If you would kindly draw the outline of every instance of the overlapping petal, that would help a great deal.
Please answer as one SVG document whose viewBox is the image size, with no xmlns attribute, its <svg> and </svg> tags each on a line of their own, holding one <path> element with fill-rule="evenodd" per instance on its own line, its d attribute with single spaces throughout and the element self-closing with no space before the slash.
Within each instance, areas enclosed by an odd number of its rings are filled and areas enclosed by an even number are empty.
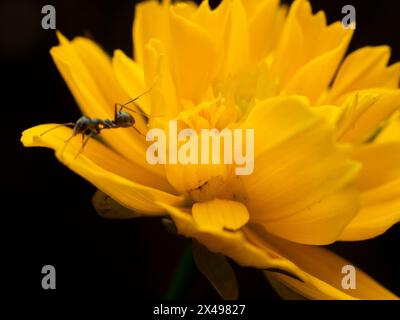
<svg viewBox="0 0 400 320">
<path fill-rule="evenodd" d="M 255 130 L 255 167 L 254 174 L 242 177 L 246 194 L 246 202 L 251 213 L 251 220 L 262 224 L 267 231 L 293 241 L 310 244 L 326 244 L 335 241 L 345 226 L 357 214 L 359 198 L 354 182 L 360 165 L 350 160 L 351 147 L 334 143 L 334 129 L 322 118 L 315 115 L 311 110 L 306 99 L 294 96 L 268 99 L 255 105 L 244 125 Z"/>
<path fill-rule="evenodd" d="M 105 119 L 113 119 L 114 115 L 114 105 L 117 103 L 123 103 L 135 97 L 129 97 L 118 83 L 113 73 L 110 60 L 107 56 L 98 46 L 88 39 L 78 38 L 70 43 L 65 37 L 58 33 L 60 45 L 51 49 L 52 56 L 59 70 L 78 103 L 83 113 L 90 117 Z M 152 166 L 147 163 L 145 159 L 146 145 L 142 136 L 132 129 L 103 132 L 102 137 L 120 153 L 126 158 L 147 170 L 156 173 L 159 179 L 163 179 L 164 174 L 162 166 Z M 143 121 L 140 116 L 135 118 L 138 122 Z"/>
<path fill-rule="evenodd" d="M 81 152 L 82 141 L 77 137 L 66 144 L 66 140 L 71 136 L 72 130 L 68 128 L 61 127 L 42 135 L 42 133 L 54 127 L 54 124 L 47 124 L 34 127 L 24 131 L 23 135 L 21 140 L 25 146 L 30 147 L 38 146 L 52 148 L 55 152 L 57 158 L 72 170 L 89 181 L 99 189 L 110 196 L 124 206 L 144 213 L 158 215 L 163 212 L 162 208 L 155 204 L 155 201 L 163 201 L 170 204 L 179 205 L 183 205 L 185 200 L 183 196 L 179 196 L 162 191 L 162 181 L 158 180 L 158 184 L 151 184 L 152 178 L 155 179 L 150 172 L 145 172 L 137 165 L 128 161 L 93 138 L 88 144 L 83 152 Z M 168 189 L 168 184 L 163 187 Z"/>
</svg>

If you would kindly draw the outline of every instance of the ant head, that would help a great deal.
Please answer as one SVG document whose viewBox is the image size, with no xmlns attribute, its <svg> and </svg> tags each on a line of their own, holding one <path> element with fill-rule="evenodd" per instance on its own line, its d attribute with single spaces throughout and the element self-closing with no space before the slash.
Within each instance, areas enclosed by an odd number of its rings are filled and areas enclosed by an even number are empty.
<svg viewBox="0 0 400 320">
<path fill-rule="evenodd" d="M 135 120 L 133 116 L 127 112 L 122 111 L 118 111 L 116 115 L 115 123 L 119 126 L 122 127 L 130 127 L 134 125 L 135 124 Z"/>
</svg>

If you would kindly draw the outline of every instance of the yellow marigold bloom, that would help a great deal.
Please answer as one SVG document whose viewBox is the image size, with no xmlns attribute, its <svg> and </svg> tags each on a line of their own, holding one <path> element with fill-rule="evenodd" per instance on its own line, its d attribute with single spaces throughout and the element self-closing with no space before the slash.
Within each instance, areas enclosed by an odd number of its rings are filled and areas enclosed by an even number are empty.
<svg viewBox="0 0 400 320">
<path fill-rule="evenodd" d="M 225 254 L 244 266 L 279 269 L 296 276 L 300 281 L 283 274 L 265 272 L 272 283 L 276 281 L 308 298 L 323 299 L 397 299 L 394 295 L 357 268 L 357 289 L 343 290 L 341 268 L 349 263 L 321 246 L 340 240 L 351 241 L 368 239 L 381 234 L 400 220 L 400 116 L 399 63 L 387 66 L 391 49 L 386 46 L 362 48 L 344 57 L 353 32 L 337 22 L 327 26 L 324 12 L 313 14 L 308 0 L 297 0 L 288 8 L 279 4 L 279 0 L 225 0 L 213 11 L 205 0 L 202 4 L 147 1 L 137 5 L 133 28 L 134 60 L 117 49 L 111 59 L 91 40 L 80 37 L 70 41 L 58 33 L 60 44 L 49 51 L 84 114 L 90 117 L 112 118 L 115 102 L 125 102 L 151 87 L 151 91 L 140 99 L 140 108 L 151 117 L 148 124 L 142 117 L 136 117 L 137 127 L 141 132 L 166 125 L 170 119 L 177 120 L 181 128 L 255 128 L 255 165 L 253 174 L 236 176 L 226 164 L 149 164 L 146 160 L 147 143 L 142 135 L 131 129 L 104 130 L 101 134 L 102 140 L 92 139 L 82 154 L 75 157 L 82 145 L 79 138 L 73 139 L 65 149 L 64 142 L 71 134 L 71 129 L 64 127 L 39 136 L 55 124 L 38 125 L 23 132 L 22 141 L 25 146 L 42 146 L 54 149 L 58 159 L 125 207 L 147 215 L 170 215 L 180 234 L 197 239 L 211 250 Z"/>
</svg>

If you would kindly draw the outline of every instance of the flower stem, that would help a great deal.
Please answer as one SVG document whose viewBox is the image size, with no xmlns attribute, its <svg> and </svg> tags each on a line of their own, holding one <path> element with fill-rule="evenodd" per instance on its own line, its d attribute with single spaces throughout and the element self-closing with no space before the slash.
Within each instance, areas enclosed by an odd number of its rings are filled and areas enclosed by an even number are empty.
<svg viewBox="0 0 400 320">
<path fill-rule="evenodd" d="M 195 273 L 195 269 L 194 262 L 192 256 L 192 249 L 191 242 L 188 242 L 185 246 L 183 250 L 180 258 L 169 287 L 167 292 L 164 297 L 164 299 L 169 300 L 173 300 L 182 299 L 185 295 L 192 282 Z"/>
</svg>

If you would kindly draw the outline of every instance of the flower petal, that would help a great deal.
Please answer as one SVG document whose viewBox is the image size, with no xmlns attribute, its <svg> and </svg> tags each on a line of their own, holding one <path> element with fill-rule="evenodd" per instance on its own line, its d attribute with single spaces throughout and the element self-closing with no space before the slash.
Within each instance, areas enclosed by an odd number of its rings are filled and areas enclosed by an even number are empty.
<svg viewBox="0 0 400 320">
<path fill-rule="evenodd" d="M 339 240 L 348 241 L 355 241 L 373 238 L 385 232 L 393 225 L 400 222 L 400 179 L 368 191 L 361 194 L 361 208 L 359 212 L 352 221 L 348 224 L 339 238 Z"/>
<path fill-rule="evenodd" d="M 301 277 L 302 273 L 297 272 L 298 269 L 289 261 L 283 259 L 278 255 L 273 252 L 266 250 L 261 250 L 250 243 L 244 235 L 242 231 L 229 231 L 221 229 L 209 228 L 205 226 L 198 225 L 193 218 L 191 214 L 191 210 L 178 208 L 164 203 L 157 203 L 161 206 L 170 214 L 175 223 L 179 233 L 187 237 L 191 237 L 196 239 L 200 242 L 208 247 L 211 251 L 223 254 L 233 259 L 242 266 L 249 266 L 259 268 L 270 268 L 283 270 Z"/>
<path fill-rule="evenodd" d="M 51 53 L 56 64 L 59 70 L 85 115 L 103 119 L 109 119 L 114 117 L 114 104 L 118 102 L 121 103 L 128 101 L 129 98 L 117 82 L 113 73 L 110 60 L 99 47 L 88 39 L 80 38 L 70 42 L 58 32 L 60 45 L 51 49 Z M 111 130 L 102 133 L 102 137 L 120 153 L 132 162 L 136 163 L 146 170 L 155 173 L 161 179 L 165 179 L 164 171 L 163 167 L 158 165 L 152 166 L 147 162 L 145 157 L 146 147 L 143 137 L 132 128 L 123 130 Z"/>
<path fill-rule="evenodd" d="M 391 143 L 375 143 L 364 145 L 356 149 L 354 159 L 364 164 L 358 178 L 358 188 L 363 191 L 366 191 L 380 186 L 384 184 L 400 178 L 400 143 L 393 142 Z"/>
<path fill-rule="evenodd" d="M 396 112 L 389 120 L 388 123 L 379 134 L 376 139 L 375 141 L 378 142 L 399 142 L 400 140 L 400 112 Z"/>
<path fill-rule="evenodd" d="M 173 80 L 171 67 L 163 43 L 156 39 L 152 39 L 145 47 L 144 52 L 143 66 L 146 86 L 153 88 L 149 93 L 151 109 L 150 114 L 155 117 L 162 117 L 170 119 L 176 116 L 180 109 L 180 105 L 177 100 L 175 84 Z M 150 125 L 153 123 L 152 119 L 150 119 Z"/>
<path fill-rule="evenodd" d="M 283 89 L 286 94 L 295 94 L 304 95 L 308 97 L 312 103 L 316 103 L 321 95 L 322 95 L 328 86 L 332 79 L 346 51 L 352 35 L 353 34 L 349 33 L 344 35 L 340 38 L 340 42 L 330 50 L 320 55 L 303 66 L 299 69 Z M 330 26 L 330 31 L 340 33 L 339 29 L 344 30 L 340 22 Z M 320 36 L 327 39 L 331 38 L 326 34 Z"/>
<path fill-rule="evenodd" d="M 290 8 L 281 37 L 277 46 L 272 64 L 272 72 L 275 73 L 280 80 L 282 89 L 290 94 L 296 93 L 310 95 L 311 101 L 315 102 L 317 96 L 321 94 L 323 89 L 328 85 L 338 66 L 352 34 L 352 30 L 345 30 L 339 22 L 328 26 L 326 24 L 326 18 L 322 10 L 313 16 L 310 2 L 303 0 L 296 0 Z M 324 68 L 324 72 L 320 72 L 320 68 Z M 296 52 L 295 56 L 292 52 Z"/>
<path fill-rule="evenodd" d="M 133 40 L 135 60 L 138 64 L 143 66 L 144 52 L 145 47 L 151 39 L 157 39 L 165 45 L 167 45 L 169 41 L 169 13 L 168 8 L 170 4 L 170 1 L 164 1 L 163 5 L 156 0 L 149 1 L 145 1 L 138 3 L 135 7 L 135 14 L 133 28 Z"/>
<path fill-rule="evenodd" d="M 273 250 L 294 263 L 307 275 L 304 282 L 302 282 L 282 274 L 274 274 L 275 279 L 281 281 L 285 286 L 301 295 L 311 299 L 400 299 L 392 293 L 380 285 L 361 270 L 356 267 L 356 289 L 344 290 L 341 285 L 343 277 L 342 270 L 343 266 L 352 264 L 323 247 L 302 245 L 281 239 L 253 229 L 252 232 L 246 232 L 246 235 L 253 243 L 261 248 L 266 248 Z"/>
<path fill-rule="evenodd" d="M 284 21 L 286 12 L 285 7 L 279 7 L 279 0 L 268 0 L 259 2 L 256 8 L 249 18 L 249 34 L 250 50 L 252 58 L 256 61 L 264 57 L 273 50 L 277 43 L 280 36 Z"/>
<path fill-rule="evenodd" d="M 222 71 L 222 77 L 225 78 L 236 74 L 245 68 L 249 61 L 249 38 L 248 21 L 245 10 L 241 1 L 239 0 L 232 0 L 232 2 L 226 38 L 224 44 L 225 44 L 224 57 L 224 67 Z"/>
<path fill-rule="evenodd" d="M 336 299 L 396 299 L 397 297 L 382 287 L 359 269 L 357 269 L 357 289 L 346 292 L 340 286 L 343 275 L 341 271 L 343 266 L 349 263 L 325 249 L 319 247 L 296 244 L 264 233 L 255 232 L 253 228 L 244 227 L 243 231 L 232 232 L 205 228 L 197 225 L 190 214 L 190 210 L 181 209 L 162 203 L 158 203 L 170 214 L 176 225 L 179 233 L 185 236 L 194 238 L 208 247 L 211 251 L 221 253 L 233 259 L 242 266 L 249 266 L 277 271 L 274 275 L 287 286 L 304 296 L 311 298 Z M 280 269 L 295 277 L 288 276 L 278 273 Z"/>
<path fill-rule="evenodd" d="M 102 191 L 124 206 L 133 210 L 149 214 L 158 214 L 163 211 L 154 201 L 157 200 L 176 205 L 182 205 L 184 201 L 183 197 L 176 196 L 159 190 L 162 185 L 163 181 L 158 181 L 154 188 L 145 186 L 144 184 L 149 185 L 149 176 L 143 173 L 141 168 L 125 159 L 109 149 L 95 139 L 91 139 L 83 152 L 79 153 L 82 145 L 80 138 L 72 139 L 66 144 L 66 140 L 71 136 L 72 130 L 68 128 L 61 127 L 51 131 L 41 136 L 42 133 L 54 127 L 51 123 L 34 127 L 24 131 L 21 140 L 25 146 L 35 146 L 48 147 L 54 149 L 58 159 L 72 170 L 90 182 Z"/>
<path fill-rule="evenodd" d="M 274 221 L 262 223 L 262 227 L 271 233 L 298 243 L 311 244 L 327 244 L 335 242 L 351 220 L 357 213 L 360 207 L 359 200 L 359 196 L 357 190 L 352 186 L 350 186 L 327 196 L 319 202 L 293 215 Z"/>
<path fill-rule="evenodd" d="M 197 104 L 205 93 L 210 83 L 210 80 L 215 76 L 217 64 L 217 53 L 213 43 L 210 37 L 203 28 L 183 16 L 179 15 L 172 7 L 170 13 L 171 47 L 171 57 L 174 67 L 174 75 L 177 92 L 180 99 L 184 99 L 189 100 Z"/>
<path fill-rule="evenodd" d="M 135 98 L 140 93 L 144 92 L 149 88 L 145 88 L 144 79 L 144 73 L 142 68 L 134 61 L 128 57 L 120 50 L 116 50 L 113 57 L 112 61 L 112 65 L 114 73 L 119 83 L 124 90 L 131 99 Z M 140 98 L 140 107 L 146 114 L 150 114 L 150 111 L 148 95 L 145 95 Z"/>
<path fill-rule="evenodd" d="M 367 105 L 358 104 L 355 109 L 354 116 L 346 115 L 347 119 L 352 125 L 344 132 L 340 136 L 340 141 L 356 144 L 367 141 L 370 137 L 374 135 L 381 126 L 384 121 L 390 118 L 393 113 L 400 109 L 400 90 L 374 89 L 376 90 L 370 90 L 360 91 L 354 94 L 355 95 L 363 96 L 370 95 L 377 95 L 376 101 Z"/>
<path fill-rule="evenodd" d="M 390 47 L 386 46 L 379 46 L 377 47 L 366 47 L 359 49 L 347 56 L 340 68 L 329 93 L 329 101 L 333 103 L 341 103 L 340 98 L 347 93 L 364 89 L 373 88 L 383 88 L 394 89 L 398 87 L 400 78 L 400 62 L 389 67 L 386 66 L 389 60 L 390 54 Z"/>
<path fill-rule="evenodd" d="M 271 232 L 275 233 L 279 229 L 279 235 L 293 241 L 314 244 L 325 244 L 334 241 L 344 227 L 344 221 L 348 221 L 357 213 L 358 197 L 352 184 L 359 170 L 360 165 L 350 160 L 351 147 L 334 143 L 334 130 L 324 119 L 316 116 L 308 106 L 307 101 L 298 97 L 281 97 L 266 100 L 257 104 L 250 113 L 245 123 L 246 128 L 254 128 L 255 136 L 255 168 L 253 174 L 241 177 L 246 191 L 246 204 L 251 214 L 251 221 L 263 224 Z M 316 232 L 314 238 L 307 236 L 310 221 L 321 227 L 321 232 Z M 276 231 L 271 225 L 280 226 Z M 298 231 L 290 232 L 295 227 Z M 284 221 L 288 222 L 286 230 Z"/>
<path fill-rule="evenodd" d="M 400 222 L 400 143 L 395 143 L 376 143 L 367 145 L 358 149 L 354 157 L 363 164 L 358 181 L 359 190 L 362 190 L 361 197 L 361 208 L 359 212 L 349 224 L 345 228 L 340 240 L 352 241 L 372 238 L 383 233 L 394 224 Z"/>
<path fill-rule="evenodd" d="M 192 212 L 194 221 L 200 226 L 206 228 L 220 230 L 224 229 L 233 230 L 237 230 L 244 226 L 249 221 L 249 214 L 246 207 L 242 203 L 234 201 L 228 200 L 214 199 L 214 200 L 202 202 L 198 202 L 193 205 Z"/>
</svg>

